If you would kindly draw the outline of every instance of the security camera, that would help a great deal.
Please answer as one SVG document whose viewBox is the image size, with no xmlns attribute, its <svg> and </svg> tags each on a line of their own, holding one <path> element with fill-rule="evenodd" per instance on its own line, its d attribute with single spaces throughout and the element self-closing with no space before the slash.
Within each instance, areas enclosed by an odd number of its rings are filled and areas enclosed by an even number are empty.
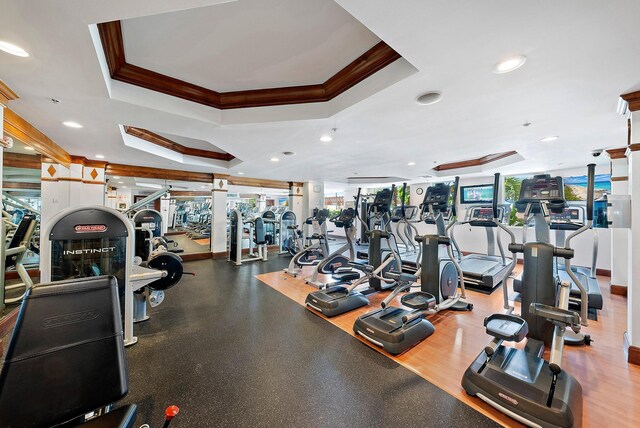
<svg viewBox="0 0 640 428">
<path fill-rule="evenodd" d="M 602 154 L 603 150 L 601 149 L 595 149 L 597 150 L 593 150 L 591 153 L 593 157 L 598 157 Z"/>
</svg>

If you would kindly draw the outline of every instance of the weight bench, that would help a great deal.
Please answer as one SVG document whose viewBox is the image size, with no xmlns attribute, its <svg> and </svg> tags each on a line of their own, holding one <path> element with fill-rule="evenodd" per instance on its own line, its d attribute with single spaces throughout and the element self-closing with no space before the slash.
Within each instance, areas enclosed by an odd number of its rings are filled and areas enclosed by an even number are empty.
<svg viewBox="0 0 640 428">
<path fill-rule="evenodd" d="M 132 428 L 136 418 L 136 405 L 128 405 L 85 422 L 84 415 L 110 405 L 123 398 L 128 392 L 127 371 L 117 281 L 113 276 L 102 276 L 68 280 L 39 285 L 28 290 L 23 301 L 0 375 L 0 424 L 4 427 L 49 427 L 63 423 L 67 426 Z"/>
</svg>

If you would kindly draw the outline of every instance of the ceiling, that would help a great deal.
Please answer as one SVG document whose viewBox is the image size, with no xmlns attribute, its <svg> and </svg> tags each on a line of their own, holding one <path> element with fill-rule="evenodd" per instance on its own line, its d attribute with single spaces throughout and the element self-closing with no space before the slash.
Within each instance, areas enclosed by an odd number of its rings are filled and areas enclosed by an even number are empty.
<svg viewBox="0 0 640 428">
<path fill-rule="evenodd" d="M 122 30 L 127 62 L 201 86 L 221 92 L 322 83 L 381 40 L 333 1 L 303 0 L 240 0 L 217 5 L 123 20 Z"/>
<path fill-rule="evenodd" d="M 626 119 L 616 113 L 618 95 L 640 89 L 637 19 L 640 13 L 638 0 L 600 1 L 596 0 L 536 1 L 491 0 L 486 2 L 418 0 L 391 2 L 383 0 L 264 0 L 274 11 L 254 0 L 110 1 L 0 0 L 3 17 L 0 39 L 19 45 L 32 54 L 26 59 L 0 53 L 0 76 L 22 99 L 12 102 L 10 107 L 74 155 L 92 158 L 101 153 L 109 162 L 204 172 L 244 173 L 250 177 L 300 181 L 313 180 L 345 183 L 350 176 L 392 176 L 415 182 L 432 173 L 431 168 L 437 164 L 481 157 L 489 154 L 516 150 L 525 160 L 498 168 L 505 173 L 521 173 L 583 166 L 592 160 L 591 149 L 620 147 L 626 143 Z M 123 19 L 128 61 L 222 90 L 315 81 L 380 38 L 404 57 L 330 102 L 223 111 L 107 79 L 97 48 L 95 23 Z M 119 127 L 122 123 L 164 134 L 203 142 L 235 155 L 239 161 L 228 169 L 179 163 L 124 145 Z M 507 74 L 492 74 L 494 63 L 517 53 L 528 59 L 522 68 Z M 437 104 L 421 107 L 414 98 L 428 90 L 442 91 L 443 99 Z M 72 119 L 84 125 L 83 129 L 69 129 L 60 123 Z M 554 134 L 561 138 L 544 144 L 539 139 Z M 322 134 L 333 134 L 332 143 L 319 142 Z M 343 57 L 325 54 L 336 47 Z M 608 159 L 603 155 L 595 161 L 607 165 Z M 61 104 L 50 103 L 50 97 L 61 99 Z M 296 152 L 294 156 L 281 156 L 284 151 Z M 269 41 L 269 50 L 260 43 Z"/>
</svg>

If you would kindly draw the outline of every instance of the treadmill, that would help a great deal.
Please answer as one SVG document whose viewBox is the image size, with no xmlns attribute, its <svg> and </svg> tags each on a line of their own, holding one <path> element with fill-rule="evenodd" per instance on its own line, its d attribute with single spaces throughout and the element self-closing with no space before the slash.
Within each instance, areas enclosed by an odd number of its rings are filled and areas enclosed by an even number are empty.
<svg viewBox="0 0 640 428">
<path fill-rule="evenodd" d="M 455 225 L 462 225 L 467 224 L 473 227 L 482 227 L 486 230 L 487 244 L 487 254 L 471 254 L 463 256 L 461 252 L 457 252 L 458 261 L 464 275 L 465 285 L 470 288 L 490 294 L 502 283 L 508 270 L 511 259 L 506 256 L 499 235 L 499 229 L 493 219 L 493 208 L 489 205 L 470 206 L 467 210 L 464 221 L 455 223 Z M 498 205 L 498 220 L 504 224 L 509 212 L 509 205 Z M 451 237 L 455 247 L 459 248 L 455 242 L 454 228 L 451 228 Z M 495 253 L 496 241 L 499 251 L 499 256 Z"/>
</svg>

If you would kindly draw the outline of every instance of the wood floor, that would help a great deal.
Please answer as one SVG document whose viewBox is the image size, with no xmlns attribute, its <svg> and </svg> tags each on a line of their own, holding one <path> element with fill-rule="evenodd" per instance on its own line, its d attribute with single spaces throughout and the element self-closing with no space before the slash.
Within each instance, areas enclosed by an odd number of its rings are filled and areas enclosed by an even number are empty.
<svg viewBox="0 0 640 428">
<path fill-rule="evenodd" d="M 563 367 L 578 379 L 583 388 L 584 405 L 583 427 L 631 427 L 640 425 L 640 368 L 627 363 L 623 340 L 627 315 L 626 298 L 610 294 L 608 278 L 599 277 L 604 300 L 604 308 L 599 314 L 598 321 L 591 321 L 583 331 L 591 335 L 594 341 L 592 346 L 579 348 L 565 347 Z M 506 426 L 516 427 L 521 425 L 477 399 L 466 395 L 460 384 L 464 371 L 491 339 L 484 331 L 483 319 L 492 313 L 503 312 L 502 290 L 497 290 L 490 296 L 467 290 L 467 300 L 475 305 L 473 312 L 443 312 L 428 318 L 436 326 L 436 332 L 429 338 L 403 354 L 395 357 L 359 338 L 364 343 L 380 352 L 479 411 Z M 258 279 L 302 305 L 308 293 L 316 289 L 305 284 L 303 279 L 312 273 L 309 269 L 304 276 L 294 278 L 279 272 L 257 275 Z M 320 314 L 313 312 L 352 335 L 354 322 L 357 317 L 377 307 L 388 293 L 378 293 L 368 296 L 372 305 L 332 318 L 327 318 Z M 400 305 L 399 298 L 394 305 Z"/>
</svg>

